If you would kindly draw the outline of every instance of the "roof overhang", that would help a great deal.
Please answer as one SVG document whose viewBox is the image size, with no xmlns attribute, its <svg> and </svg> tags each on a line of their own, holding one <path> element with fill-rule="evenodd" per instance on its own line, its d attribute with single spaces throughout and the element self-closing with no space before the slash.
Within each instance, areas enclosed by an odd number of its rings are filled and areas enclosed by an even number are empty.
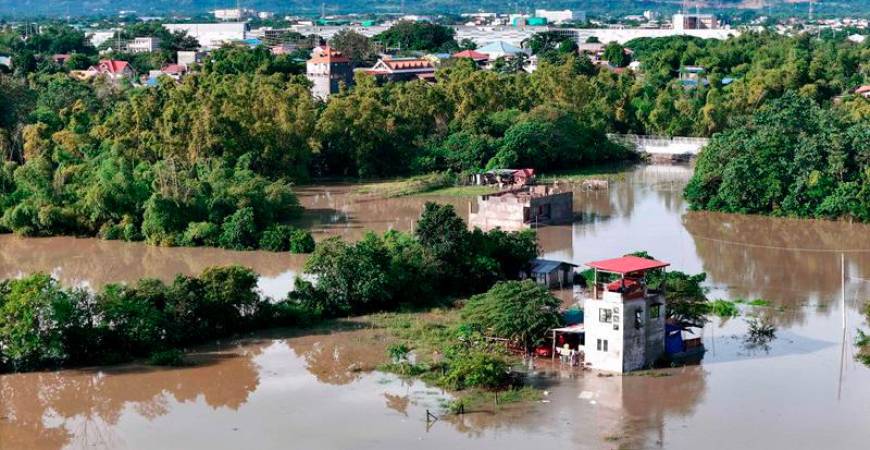
<svg viewBox="0 0 870 450">
<path fill-rule="evenodd" d="M 664 262 L 652 259 L 643 258 L 637 256 L 629 255 L 623 257 L 590 262 L 585 264 L 587 266 L 603 272 L 622 274 L 640 272 L 667 267 L 669 263 Z"/>
</svg>

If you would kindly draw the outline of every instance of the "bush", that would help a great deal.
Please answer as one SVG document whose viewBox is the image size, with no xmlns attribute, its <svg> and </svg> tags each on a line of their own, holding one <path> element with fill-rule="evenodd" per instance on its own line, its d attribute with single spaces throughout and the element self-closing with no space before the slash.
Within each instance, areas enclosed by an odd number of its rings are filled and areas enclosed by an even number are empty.
<svg viewBox="0 0 870 450">
<path fill-rule="evenodd" d="M 238 210 L 226 219 L 221 228 L 221 233 L 219 239 L 219 245 L 224 248 L 236 250 L 250 250 L 256 245 L 257 241 L 256 237 L 257 229 L 254 219 L 254 211 L 249 206 Z"/>
<path fill-rule="evenodd" d="M 289 251 L 293 253 L 310 253 L 314 251 L 315 243 L 313 238 L 310 232 L 292 227 L 288 225 L 272 225 L 264 231 L 260 239 L 259 245 L 261 249 L 271 251 L 278 252 Z"/>
<path fill-rule="evenodd" d="M 180 244 L 186 246 L 216 246 L 221 232 L 220 227 L 210 222 L 190 222 L 181 239 Z"/>
<path fill-rule="evenodd" d="M 511 379 L 508 364 L 504 358 L 489 351 L 474 349 L 468 349 L 453 355 L 448 359 L 446 372 L 440 379 L 439 384 L 454 390 L 461 390 L 469 388 L 480 388 L 495 389 L 504 387 L 510 383 Z"/>
</svg>

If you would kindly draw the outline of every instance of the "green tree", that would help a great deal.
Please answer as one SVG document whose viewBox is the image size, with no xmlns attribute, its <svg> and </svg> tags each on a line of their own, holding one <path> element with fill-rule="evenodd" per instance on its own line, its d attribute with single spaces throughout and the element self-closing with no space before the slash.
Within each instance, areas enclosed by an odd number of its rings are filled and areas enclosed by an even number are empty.
<svg viewBox="0 0 870 450">
<path fill-rule="evenodd" d="M 462 312 L 464 321 L 479 328 L 486 334 L 513 340 L 521 344 L 528 351 L 544 340 L 547 330 L 559 326 L 561 319 L 559 313 L 560 300 L 556 298 L 545 288 L 530 280 L 501 282 L 496 284 L 486 293 L 474 296 L 469 299 Z"/>
</svg>

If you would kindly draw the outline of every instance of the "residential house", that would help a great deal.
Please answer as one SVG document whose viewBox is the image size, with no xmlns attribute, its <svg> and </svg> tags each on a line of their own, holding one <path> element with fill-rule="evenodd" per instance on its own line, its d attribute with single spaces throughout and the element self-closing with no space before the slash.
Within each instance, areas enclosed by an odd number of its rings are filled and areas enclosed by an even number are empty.
<svg viewBox="0 0 870 450">
<path fill-rule="evenodd" d="M 386 57 L 378 60 L 376 64 L 372 67 L 363 71 L 368 74 L 375 76 L 380 80 L 389 81 L 407 81 L 417 79 L 421 79 L 429 81 L 434 81 L 435 67 L 430 60 L 422 58 L 392 58 Z"/>
<path fill-rule="evenodd" d="M 92 66 L 86 70 L 82 71 L 73 71 L 69 74 L 75 78 L 84 79 L 91 79 L 97 77 L 104 77 L 113 83 L 117 83 L 126 80 L 132 81 L 135 77 L 135 73 L 128 62 L 119 60 L 110 60 L 100 60 L 96 66 Z"/>
<path fill-rule="evenodd" d="M 528 55 L 528 51 L 510 44 L 503 41 L 496 41 L 477 49 L 476 52 L 486 54 L 491 62 L 492 61 L 504 57 L 510 58 L 515 57 L 521 54 L 524 55 Z"/>
<path fill-rule="evenodd" d="M 863 85 L 855 89 L 854 93 L 857 95 L 863 96 L 865 98 L 870 99 L 870 85 Z"/>
<path fill-rule="evenodd" d="M 479 66 L 483 66 L 487 64 L 489 60 L 489 55 L 484 53 L 479 52 L 474 50 L 466 50 L 452 54 L 452 58 L 458 59 L 463 58 L 471 59 L 473 61 Z"/>
<path fill-rule="evenodd" d="M 169 64 L 158 70 L 153 70 L 149 72 L 148 78 L 146 84 L 149 86 L 156 86 L 159 78 L 163 76 L 167 77 L 176 81 L 180 81 L 187 72 L 187 67 L 179 64 Z"/>
</svg>

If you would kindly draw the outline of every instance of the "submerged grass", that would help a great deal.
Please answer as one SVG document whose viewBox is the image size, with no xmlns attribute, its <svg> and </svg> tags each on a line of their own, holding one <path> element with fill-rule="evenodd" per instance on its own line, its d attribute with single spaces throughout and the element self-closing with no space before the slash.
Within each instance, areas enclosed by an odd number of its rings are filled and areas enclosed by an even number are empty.
<svg viewBox="0 0 870 450">
<path fill-rule="evenodd" d="M 629 162 L 618 163 L 599 165 L 594 165 L 583 168 L 536 175 L 537 181 L 545 183 L 556 182 L 580 182 L 591 179 L 604 179 L 610 181 L 621 181 L 625 179 L 627 170 L 636 164 Z"/>
<path fill-rule="evenodd" d="M 469 390 L 459 394 L 457 398 L 444 405 L 446 410 L 454 414 L 462 412 L 470 413 L 478 411 L 497 409 L 506 405 L 528 402 L 540 401 L 543 397 L 543 393 L 541 390 L 527 386 L 511 389 L 501 391 L 489 391 L 477 389 Z"/>
<path fill-rule="evenodd" d="M 456 175 L 448 173 L 433 173 L 429 174 L 414 176 L 409 178 L 366 184 L 355 191 L 360 194 L 370 194 L 380 196 L 387 198 L 405 196 L 426 193 L 442 189 L 453 187 L 456 183 Z"/>
</svg>

